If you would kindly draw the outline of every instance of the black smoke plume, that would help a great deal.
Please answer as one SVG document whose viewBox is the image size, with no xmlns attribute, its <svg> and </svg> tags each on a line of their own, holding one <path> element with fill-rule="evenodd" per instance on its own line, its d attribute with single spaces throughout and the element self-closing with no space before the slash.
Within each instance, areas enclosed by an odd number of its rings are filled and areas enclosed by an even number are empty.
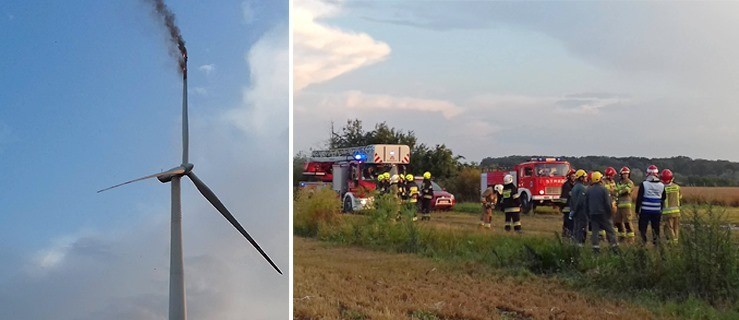
<svg viewBox="0 0 739 320">
<path fill-rule="evenodd" d="M 162 0 L 145 0 L 145 2 L 153 4 L 156 15 L 164 24 L 169 34 L 170 45 L 169 46 L 170 55 L 177 59 L 181 72 L 185 78 L 187 75 L 187 52 L 184 39 L 183 39 L 179 28 L 176 24 L 174 15 Z"/>
</svg>

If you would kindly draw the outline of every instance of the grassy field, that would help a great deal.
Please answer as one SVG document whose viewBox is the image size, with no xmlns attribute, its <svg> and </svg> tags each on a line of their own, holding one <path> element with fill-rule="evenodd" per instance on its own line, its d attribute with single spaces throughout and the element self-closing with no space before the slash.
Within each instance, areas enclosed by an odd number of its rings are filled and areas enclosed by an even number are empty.
<svg viewBox="0 0 739 320">
<path fill-rule="evenodd" d="M 519 277 L 505 275 L 498 271 L 473 264 L 455 264 L 421 258 L 415 255 L 383 253 L 354 247 L 337 246 L 300 237 L 294 237 L 294 310 L 296 319 L 496 319 L 645 319 L 656 317 L 644 308 L 618 300 L 593 297 L 587 294 L 567 289 L 557 281 L 533 276 Z"/>
<path fill-rule="evenodd" d="M 458 203 L 452 212 L 471 214 L 469 215 L 480 215 L 482 211 L 480 203 L 465 202 L 463 203 Z M 537 207 L 535 213 L 528 215 L 536 220 L 533 221 L 551 219 L 554 216 L 560 217 L 558 210 L 551 207 Z M 716 206 L 714 207 L 724 212 L 728 222 L 735 226 L 739 226 L 739 206 Z M 685 205 L 684 209 L 695 208 L 703 209 L 708 207 L 709 205 L 704 204 L 700 205 Z M 544 228 L 547 230 L 555 231 L 552 228 Z M 497 214 L 502 220 L 502 214 L 498 213 Z M 527 215 L 522 215 L 523 217 L 527 217 Z M 551 216 L 548 219 L 547 216 Z"/>
<path fill-rule="evenodd" d="M 562 216 L 548 207 L 534 214 L 522 216 L 523 234 L 504 232 L 502 213 L 495 213 L 492 230 L 479 227 L 480 205 L 476 203 L 461 203 L 456 210 L 470 212 L 434 212 L 429 222 L 411 222 L 412 212 L 403 211 L 397 217 L 398 207 L 392 199 L 376 199 L 377 209 L 362 215 L 342 215 L 337 213 L 334 194 L 328 193 L 311 197 L 298 197 L 296 203 L 295 234 L 310 237 L 345 246 L 335 249 L 358 250 L 357 256 L 368 256 L 367 260 L 353 258 L 349 263 L 327 257 L 320 259 L 328 271 L 337 263 L 336 275 L 321 275 L 314 285 L 308 272 L 302 276 L 298 273 L 305 260 L 298 259 L 299 246 L 295 245 L 295 293 L 298 298 L 299 286 L 316 286 L 302 296 L 306 301 L 330 291 L 336 281 L 362 282 L 364 278 L 373 279 L 367 268 L 384 275 L 404 273 L 402 265 L 413 265 L 408 261 L 396 266 L 386 260 L 412 258 L 432 264 L 437 270 L 458 270 L 474 279 L 479 276 L 489 280 L 481 281 L 504 291 L 512 285 L 507 281 L 534 283 L 540 292 L 559 290 L 581 294 L 626 305 L 632 303 L 648 308 L 654 313 L 650 318 L 669 317 L 696 319 L 736 319 L 739 315 L 739 254 L 732 233 L 725 229 L 727 215 L 734 221 L 739 220 L 739 208 L 722 208 L 702 206 L 686 206 L 684 224 L 691 223 L 681 238 L 681 245 L 676 247 L 657 247 L 623 243 L 620 255 L 606 254 L 597 255 L 560 241 L 556 234 L 561 231 Z M 379 289 L 366 286 L 372 293 L 364 293 L 361 288 L 347 289 L 347 283 L 337 285 L 337 292 L 358 292 L 360 296 L 336 294 L 339 298 L 328 298 L 329 306 L 312 306 L 305 310 L 296 308 L 301 319 L 324 318 L 359 319 L 411 318 L 426 319 L 479 319 L 473 315 L 484 315 L 480 318 L 527 319 L 556 319 L 560 316 L 502 305 L 483 311 L 474 304 L 457 304 L 461 308 L 477 310 L 469 314 L 460 311 L 429 308 L 428 302 L 400 299 L 414 307 L 390 310 L 387 301 L 372 295 L 394 292 L 396 284 L 421 281 L 412 277 L 381 280 L 386 286 Z M 487 299 L 488 294 L 476 295 L 475 285 L 459 280 L 454 273 L 441 272 L 443 279 L 453 279 L 448 283 L 437 279 L 438 285 L 425 283 L 422 288 L 442 292 L 454 290 L 452 284 L 459 282 L 472 289 L 458 295 L 474 301 Z M 566 318 L 573 318 L 572 309 L 563 309 L 550 300 L 551 307 L 568 312 Z M 516 296 L 528 303 L 532 298 Z M 358 275 L 341 280 L 348 273 Z M 326 216 L 326 210 L 335 212 Z M 404 289 L 414 291 L 412 286 Z"/>
</svg>

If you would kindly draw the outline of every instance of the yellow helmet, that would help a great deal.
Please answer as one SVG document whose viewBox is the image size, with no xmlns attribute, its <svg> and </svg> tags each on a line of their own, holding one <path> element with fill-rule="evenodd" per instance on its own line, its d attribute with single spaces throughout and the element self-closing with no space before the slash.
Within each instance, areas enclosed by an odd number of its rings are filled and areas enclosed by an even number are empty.
<svg viewBox="0 0 739 320">
<path fill-rule="evenodd" d="M 596 183 L 600 182 L 603 176 L 602 172 L 596 171 L 592 173 L 591 177 L 591 181 L 592 183 Z"/>
<path fill-rule="evenodd" d="M 431 173 L 427 171 L 427 173 L 426 171 L 423 175 L 423 177 L 426 179 L 430 179 L 431 177 Z"/>
<path fill-rule="evenodd" d="M 414 176 L 412 174 L 408 174 L 407 176 L 406 174 L 406 180 L 408 181 L 412 181 L 414 180 Z"/>
<path fill-rule="evenodd" d="M 379 181 L 383 181 L 385 177 L 384 174 L 380 174 L 380 176 L 379 174 L 377 178 L 378 180 Z"/>
<path fill-rule="evenodd" d="M 383 175 L 384 179 L 390 179 L 390 177 L 391 177 L 389 172 L 385 172 Z"/>
<path fill-rule="evenodd" d="M 586 171 L 582 169 L 578 169 L 575 174 L 575 178 L 578 179 L 587 175 Z"/>
</svg>

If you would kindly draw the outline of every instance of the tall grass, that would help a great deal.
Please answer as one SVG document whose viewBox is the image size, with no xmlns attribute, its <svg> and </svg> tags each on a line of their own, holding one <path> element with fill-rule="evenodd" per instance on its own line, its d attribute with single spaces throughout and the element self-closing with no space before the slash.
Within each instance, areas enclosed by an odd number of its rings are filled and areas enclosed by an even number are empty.
<svg viewBox="0 0 739 320">
<path fill-rule="evenodd" d="M 375 197 L 375 209 L 364 216 L 340 216 L 334 211 L 335 219 L 314 211 L 327 207 L 338 208 L 338 204 L 328 205 L 327 195 L 317 194 L 310 198 L 298 198 L 296 206 L 295 233 L 340 243 L 367 247 L 392 252 L 413 253 L 428 257 L 466 263 L 472 262 L 513 271 L 559 277 L 578 287 L 604 290 L 618 295 L 655 297 L 662 301 L 691 301 L 696 300 L 737 314 L 739 308 L 739 247 L 726 227 L 725 214 L 714 207 L 697 207 L 684 209 L 683 226 L 679 245 L 663 247 L 641 246 L 624 246 L 619 254 L 606 253 L 597 255 L 588 250 L 561 241 L 559 237 L 542 237 L 466 232 L 462 230 L 421 227 L 419 222 L 411 221 L 416 208 L 400 205 L 390 196 Z M 320 219 L 319 223 L 310 221 L 310 217 Z"/>
<path fill-rule="evenodd" d="M 319 232 L 319 228 L 324 230 L 326 226 L 331 226 L 336 225 L 339 221 L 339 215 L 341 211 L 341 201 L 334 190 L 327 188 L 313 190 L 303 189 L 297 193 L 294 206 L 294 233 L 304 236 L 311 237 L 316 237 Z M 324 228 L 319 227 L 324 226 Z"/>
</svg>

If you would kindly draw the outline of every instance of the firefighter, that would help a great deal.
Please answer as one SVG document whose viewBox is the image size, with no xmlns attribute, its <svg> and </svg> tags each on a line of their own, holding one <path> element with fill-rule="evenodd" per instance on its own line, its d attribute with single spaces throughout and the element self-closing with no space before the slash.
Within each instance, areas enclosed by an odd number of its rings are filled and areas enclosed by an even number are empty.
<svg viewBox="0 0 739 320">
<path fill-rule="evenodd" d="M 570 169 L 566 176 L 567 180 L 563 184 L 561 188 L 561 192 L 559 200 L 561 208 L 561 212 L 563 216 L 562 235 L 563 238 L 567 239 L 571 238 L 573 225 L 570 217 L 570 212 L 571 212 L 569 200 L 569 194 L 571 190 L 574 185 L 576 171 L 574 169 Z"/>
<path fill-rule="evenodd" d="M 665 236 L 667 240 L 668 244 L 677 244 L 679 236 L 680 204 L 681 197 L 680 186 L 674 182 L 673 173 L 668 169 L 664 169 L 661 173 L 661 181 L 665 186 L 665 199 L 662 210 L 662 213 L 667 220 L 664 227 L 665 231 Z"/>
<path fill-rule="evenodd" d="M 408 195 L 409 201 L 409 205 L 414 213 L 412 221 L 417 221 L 417 213 L 416 215 L 417 208 L 417 204 L 419 196 L 419 189 L 412 174 L 406 174 L 406 187 Z"/>
<path fill-rule="evenodd" d="M 616 203 L 617 196 L 616 187 L 616 182 L 614 178 L 616 174 L 615 168 L 611 167 L 607 167 L 604 172 L 606 176 L 602 179 L 602 183 L 608 192 L 610 196 L 612 201 L 611 210 L 609 215 L 609 219 L 611 219 L 611 223 L 613 223 L 612 218 L 616 211 L 617 206 Z M 599 234 L 602 239 L 606 239 L 606 230 L 602 229 L 601 228 Z"/>
<path fill-rule="evenodd" d="M 606 189 L 611 197 L 612 201 L 612 208 L 611 212 L 615 214 L 617 193 L 616 187 L 617 188 L 616 182 L 614 178 L 617 172 L 614 167 L 608 167 L 605 171 L 605 176 L 603 180 L 603 185 Z"/>
<path fill-rule="evenodd" d="M 661 216 L 662 216 L 662 205 L 665 198 L 665 189 L 664 185 L 660 180 L 658 176 L 659 172 L 655 165 L 650 165 L 647 169 L 646 173 L 647 175 L 645 179 L 640 185 L 636 202 L 636 211 L 638 215 L 638 225 L 643 245 L 647 242 L 647 228 L 650 224 L 653 236 L 652 241 L 655 246 L 659 241 Z"/>
<path fill-rule="evenodd" d="M 633 214 L 632 207 L 632 199 L 631 194 L 635 184 L 630 179 L 630 169 L 625 166 L 620 169 L 621 178 L 616 186 L 617 200 L 617 210 L 614 216 L 614 223 L 619 234 L 619 239 L 624 240 L 633 239 L 635 235 L 630 222 Z"/>
<path fill-rule="evenodd" d="M 494 207 L 497 205 L 497 199 L 498 201 L 497 193 L 492 185 L 488 185 L 486 189 L 482 194 L 481 198 L 482 206 L 482 213 L 480 227 L 491 228 L 492 215 Z"/>
<path fill-rule="evenodd" d="M 433 198 L 433 187 L 431 181 L 431 173 L 427 171 L 423 175 L 423 180 L 420 191 L 422 199 L 421 205 L 422 205 L 422 220 L 430 220 L 430 216 L 431 202 Z"/>
<path fill-rule="evenodd" d="M 399 176 L 400 175 L 394 174 L 393 174 L 390 179 L 389 189 L 388 189 L 391 196 L 399 200 L 400 198 Z"/>
<path fill-rule="evenodd" d="M 380 173 L 382 174 L 379 174 L 377 180 L 376 189 L 379 193 L 384 194 L 385 192 L 384 182 L 385 178 L 384 174 Z"/>
<path fill-rule="evenodd" d="M 399 174 L 398 177 L 399 177 L 398 184 L 398 195 L 401 200 L 401 204 L 402 202 L 403 204 L 408 203 L 408 193 L 407 186 L 405 180 L 405 175 L 403 174 Z"/>
<path fill-rule="evenodd" d="M 390 172 L 384 172 L 383 175 L 383 194 L 390 192 L 390 183 L 391 177 Z"/>
<path fill-rule="evenodd" d="M 570 205 L 571 212 L 570 215 L 570 219 L 573 220 L 573 233 L 572 235 L 573 239 L 578 246 L 583 246 L 585 241 L 588 221 L 588 216 L 584 206 L 584 196 L 586 192 L 586 188 L 585 181 L 587 173 L 581 169 L 576 171 L 574 184 L 570 192 L 568 200 Z"/>
<path fill-rule="evenodd" d="M 505 230 L 510 231 L 512 226 L 515 231 L 520 233 L 522 228 L 520 220 L 521 207 L 521 203 L 519 198 L 518 189 L 513 183 L 513 177 L 509 174 L 504 176 L 504 183 L 500 205 L 505 215 Z"/>
<path fill-rule="evenodd" d="M 592 249 L 596 253 L 600 253 L 600 236 L 595 234 L 604 229 L 607 239 L 610 244 L 611 248 L 614 252 L 618 252 L 618 244 L 611 219 L 611 214 L 613 206 L 610 191 L 604 185 L 603 174 L 596 170 L 591 176 L 591 181 L 592 185 L 587 190 L 584 197 L 584 208 L 589 216 L 591 228 L 593 231 L 591 238 Z"/>
</svg>

